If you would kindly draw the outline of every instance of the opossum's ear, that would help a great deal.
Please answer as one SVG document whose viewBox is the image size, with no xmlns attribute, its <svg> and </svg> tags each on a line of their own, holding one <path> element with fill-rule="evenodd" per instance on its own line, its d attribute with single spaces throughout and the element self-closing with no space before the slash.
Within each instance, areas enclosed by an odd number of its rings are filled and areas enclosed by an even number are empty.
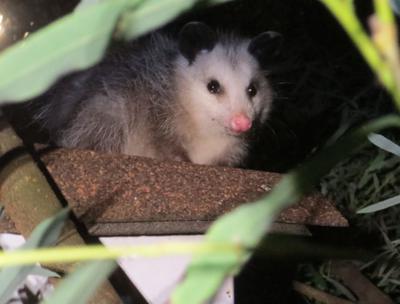
<svg viewBox="0 0 400 304">
<path fill-rule="evenodd" d="M 217 38 L 215 32 L 209 27 L 205 24 L 200 22 L 190 22 L 185 25 L 182 29 L 179 34 L 179 49 L 183 56 L 187 58 L 190 64 L 194 61 L 198 53 L 204 51 L 211 51 L 214 47 L 216 43 Z"/>
<path fill-rule="evenodd" d="M 282 35 L 276 32 L 272 31 L 268 31 L 260 34 L 253 38 L 250 42 L 248 49 L 249 53 L 253 55 L 262 65 L 267 65 L 274 60 L 277 55 L 278 55 L 282 45 L 283 39 Z"/>
</svg>

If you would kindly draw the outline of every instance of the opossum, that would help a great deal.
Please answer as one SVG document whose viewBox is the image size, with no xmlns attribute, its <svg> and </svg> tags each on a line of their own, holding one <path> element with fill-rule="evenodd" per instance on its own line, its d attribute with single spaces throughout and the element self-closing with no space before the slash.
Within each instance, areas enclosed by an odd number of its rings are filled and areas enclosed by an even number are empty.
<svg viewBox="0 0 400 304">
<path fill-rule="evenodd" d="M 158 31 L 147 37 L 130 43 L 107 56 L 100 64 L 86 71 L 69 77 L 50 92 L 50 101 L 37 113 L 36 118 L 48 130 L 53 141 L 61 147 L 91 149 L 104 152 L 114 152 L 149 157 L 161 160 L 189 161 L 198 164 L 236 166 L 246 157 L 248 149 L 248 133 L 257 125 L 266 121 L 273 98 L 273 90 L 262 68 L 261 60 L 274 50 L 280 35 L 274 32 L 265 32 L 252 39 L 241 38 L 237 35 L 216 32 L 202 22 L 190 22 L 183 27 L 176 38 Z"/>
</svg>

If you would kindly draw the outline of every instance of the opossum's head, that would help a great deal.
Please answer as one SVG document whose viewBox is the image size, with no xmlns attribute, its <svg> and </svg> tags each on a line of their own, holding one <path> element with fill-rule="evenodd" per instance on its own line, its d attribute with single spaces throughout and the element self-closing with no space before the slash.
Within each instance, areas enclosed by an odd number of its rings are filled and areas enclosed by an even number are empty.
<svg viewBox="0 0 400 304">
<path fill-rule="evenodd" d="M 273 56 L 280 44 L 280 35 L 274 32 L 265 32 L 252 39 L 242 39 L 232 35 L 223 35 L 219 37 L 216 33 L 203 23 L 192 22 L 186 25 L 180 33 L 179 48 L 181 54 L 177 59 L 176 83 L 181 102 L 196 121 L 197 125 L 204 128 L 208 132 L 222 132 L 234 135 L 240 135 L 250 130 L 256 121 L 264 122 L 270 109 L 272 100 L 272 90 L 261 67 L 261 61 L 269 55 Z"/>
</svg>

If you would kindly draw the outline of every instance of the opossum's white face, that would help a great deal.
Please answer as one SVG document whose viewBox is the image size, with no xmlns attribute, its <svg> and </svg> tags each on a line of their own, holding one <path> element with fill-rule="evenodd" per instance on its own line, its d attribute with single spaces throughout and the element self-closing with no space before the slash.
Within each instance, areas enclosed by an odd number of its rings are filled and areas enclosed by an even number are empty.
<svg viewBox="0 0 400 304">
<path fill-rule="evenodd" d="M 264 122 L 270 109 L 272 98 L 272 89 L 260 69 L 258 62 L 248 51 L 249 41 L 242 41 L 241 43 L 233 45 L 216 44 L 211 51 L 203 51 L 198 54 L 193 62 L 189 62 L 185 57 L 178 58 L 176 83 L 180 98 L 186 110 L 199 128 L 206 132 L 213 133 L 218 132 L 233 135 L 239 135 L 250 131 L 256 120 Z"/>
</svg>

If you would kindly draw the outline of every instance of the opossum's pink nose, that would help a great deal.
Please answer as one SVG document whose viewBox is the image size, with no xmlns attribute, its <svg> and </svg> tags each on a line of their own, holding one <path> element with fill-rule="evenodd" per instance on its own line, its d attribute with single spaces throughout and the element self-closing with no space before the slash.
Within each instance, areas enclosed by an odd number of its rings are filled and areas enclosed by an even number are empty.
<svg viewBox="0 0 400 304">
<path fill-rule="evenodd" d="M 230 126 L 233 131 L 239 133 L 245 132 L 249 130 L 251 128 L 252 124 L 252 123 L 249 117 L 246 115 L 242 113 L 234 115 L 231 119 Z"/>
</svg>

